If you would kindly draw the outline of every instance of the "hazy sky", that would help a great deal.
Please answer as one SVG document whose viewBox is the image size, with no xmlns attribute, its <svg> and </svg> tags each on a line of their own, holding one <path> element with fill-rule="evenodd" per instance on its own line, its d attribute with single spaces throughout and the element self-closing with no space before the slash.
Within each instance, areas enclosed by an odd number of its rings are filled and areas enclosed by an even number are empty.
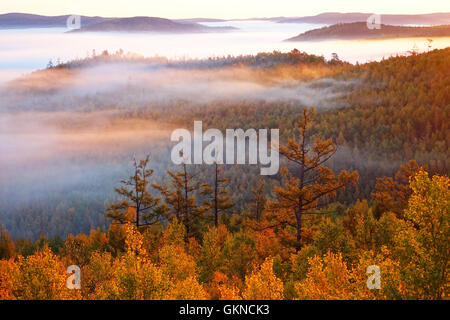
<svg viewBox="0 0 450 320">
<path fill-rule="evenodd" d="M 310 0 L 306 1 L 300 0 L 38 0 L 2 0 L 0 7 L 0 13 L 16 12 L 33 13 L 47 15 L 74 14 L 109 16 L 113 17 L 126 16 L 154 16 L 170 18 L 185 18 L 200 17 L 223 18 L 240 18 L 286 16 L 299 16 L 312 15 L 324 12 L 345 12 L 388 13 L 401 13 L 408 14 L 442 12 L 450 12 L 450 0 L 372 0 L 368 1 L 362 0 Z"/>
</svg>

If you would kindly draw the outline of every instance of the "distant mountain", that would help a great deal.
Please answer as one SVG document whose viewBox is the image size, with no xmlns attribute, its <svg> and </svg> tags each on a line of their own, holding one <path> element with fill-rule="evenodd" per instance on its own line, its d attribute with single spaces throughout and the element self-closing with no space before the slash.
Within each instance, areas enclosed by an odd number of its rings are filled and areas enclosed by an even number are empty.
<svg viewBox="0 0 450 320">
<path fill-rule="evenodd" d="M 153 32 L 178 33 L 214 32 L 229 31 L 235 30 L 237 28 L 229 27 L 210 27 L 195 23 L 177 22 L 168 19 L 153 17 L 134 17 L 130 18 L 119 18 L 85 26 L 69 32 Z"/>
<path fill-rule="evenodd" d="M 228 19 L 228 20 L 209 18 L 192 18 L 171 20 L 162 18 L 144 17 L 120 18 L 108 18 L 96 16 L 81 16 L 81 32 L 96 31 L 150 32 L 154 31 L 163 32 L 203 32 L 226 31 L 234 30 L 232 27 L 209 27 L 201 25 L 199 23 L 212 22 L 241 21 L 250 21 L 257 20 L 270 21 L 280 23 L 303 23 L 332 25 L 342 23 L 364 22 L 373 14 L 369 13 L 345 13 L 332 12 L 328 13 L 324 13 L 313 16 L 293 17 L 273 17 L 238 19 Z M 45 16 L 32 14 L 16 13 L 9 13 L 5 14 L 0 14 L 0 29 L 19 28 L 35 28 L 66 27 L 66 23 L 69 15 L 51 16 Z M 381 23 L 388 25 L 443 25 L 450 24 L 450 13 L 433 13 L 429 14 L 404 15 L 400 14 L 385 14 L 381 15 Z"/>
<path fill-rule="evenodd" d="M 45 16 L 32 14 L 14 13 L 10 13 L 6 14 L 0 14 L 0 29 L 21 28 L 38 28 L 61 27 L 67 27 L 67 20 L 70 15 L 52 16 Z M 110 18 L 97 17 L 81 16 L 81 26 L 85 26 L 109 20 Z"/>
<path fill-rule="evenodd" d="M 233 27 L 210 27 L 202 25 L 196 22 L 220 22 L 225 20 L 203 18 L 191 19 L 182 19 L 174 21 L 168 19 L 153 17 L 110 18 L 82 16 L 80 16 L 81 28 L 69 32 L 108 32 L 112 31 L 119 32 L 155 32 L 178 33 L 207 32 L 219 32 L 237 30 Z M 63 28 L 67 26 L 67 21 L 70 15 L 52 16 L 46 16 L 30 14 L 14 13 L 0 14 L 0 29 L 27 28 L 46 28 L 59 27 Z"/>
<path fill-rule="evenodd" d="M 324 24 L 329 24 L 329 25 L 341 23 L 364 22 L 373 14 L 369 13 L 338 13 L 332 12 L 330 13 L 324 13 L 313 16 L 309 16 L 293 18 L 283 18 L 277 19 L 277 23 L 301 23 Z M 450 24 L 450 13 L 433 13 L 429 14 L 418 14 L 414 15 L 394 14 L 385 14 L 381 15 L 381 23 L 391 25 L 404 25 L 408 24 L 415 25 L 439 25 Z"/>
<path fill-rule="evenodd" d="M 287 41 L 314 41 L 321 40 L 344 39 L 365 39 L 388 38 L 417 37 L 450 37 L 450 25 L 435 26 L 429 27 L 411 27 L 386 25 L 382 24 L 379 29 L 368 29 L 366 22 L 356 22 L 354 23 L 350 23 L 338 24 L 308 31 L 297 36 L 286 40 Z"/>
<path fill-rule="evenodd" d="M 174 21 L 184 23 L 196 23 L 221 22 L 225 22 L 229 20 L 218 19 L 210 18 L 190 18 L 188 19 L 176 19 L 171 21 Z"/>
</svg>

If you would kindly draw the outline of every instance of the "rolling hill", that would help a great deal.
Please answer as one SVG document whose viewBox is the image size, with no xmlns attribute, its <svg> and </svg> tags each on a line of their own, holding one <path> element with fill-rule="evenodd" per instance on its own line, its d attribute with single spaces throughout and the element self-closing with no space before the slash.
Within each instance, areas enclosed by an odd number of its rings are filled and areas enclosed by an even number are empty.
<svg viewBox="0 0 450 320">
<path fill-rule="evenodd" d="M 329 25 L 341 23 L 366 22 L 368 18 L 373 14 L 371 13 L 342 13 L 331 12 L 327 13 L 324 13 L 313 16 L 297 17 L 289 17 L 276 19 L 278 23 L 301 23 L 324 24 L 329 24 Z M 398 25 L 437 25 L 450 24 L 450 13 L 433 13 L 429 14 L 418 14 L 414 15 L 396 14 L 385 14 L 381 15 L 381 21 L 383 24 Z"/>
<path fill-rule="evenodd" d="M 210 32 L 231 31 L 237 29 L 232 27 L 209 27 L 197 23 L 177 22 L 168 19 L 153 17 L 134 17 L 130 18 L 119 18 L 101 22 L 100 23 L 88 25 L 69 32 L 154 32 L 175 33 Z"/>
<path fill-rule="evenodd" d="M 80 16 L 81 28 L 76 30 L 71 30 L 71 32 L 153 32 L 176 33 L 219 32 L 237 30 L 233 27 L 210 27 L 199 24 L 201 22 L 219 21 L 212 19 L 195 19 L 173 20 L 155 17 L 108 18 L 100 17 Z M 32 14 L 14 13 L 9 13 L 0 15 L 0 29 L 38 28 L 65 28 L 67 25 L 67 21 L 70 15 L 50 16 L 45 16 Z"/>
<path fill-rule="evenodd" d="M 0 14 L 0 29 L 27 28 L 41 28 L 62 27 L 66 27 L 67 20 L 70 15 L 50 16 L 45 16 L 32 14 L 16 13 L 10 13 L 6 14 Z M 82 16 L 81 17 L 81 25 L 85 26 L 105 21 L 112 19 L 110 18 Z"/>
<path fill-rule="evenodd" d="M 338 24 L 308 31 L 292 38 L 287 39 L 286 41 L 315 41 L 339 39 L 345 40 L 362 39 L 380 39 L 393 38 L 416 37 L 450 37 L 450 25 L 446 25 L 429 27 L 410 27 L 386 25 L 382 24 L 379 29 L 369 29 L 366 24 L 366 22 L 355 22 L 353 23 L 348 23 Z"/>
</svg>

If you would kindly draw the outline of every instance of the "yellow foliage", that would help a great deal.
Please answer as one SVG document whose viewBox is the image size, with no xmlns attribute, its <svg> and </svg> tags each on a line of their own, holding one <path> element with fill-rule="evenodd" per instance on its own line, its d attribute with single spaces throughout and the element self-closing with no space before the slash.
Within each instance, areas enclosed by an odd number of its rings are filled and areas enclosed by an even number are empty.
<svg viewBox="0 0 450 320">
<path fill-rule="evenodd" d="M 295 283 L 295 287 L 299 299 L 304 300 L 321 300 L 328 299 L 332 300 L 345 299 L 353 299 L 355 291 L 351 281 L 351 275 L 345 263 L 343 262 L 341 253 L 332 253 L 330 250 L 322 259 L 320 256 L 316 255 L 308 260 L 310 267 L 305 280 Z"/>
<path fill-rule="evenodd" d="M 449 245 L 448 241 L 450 236 L 449 229 L 450 205 L 450 178 L 436 175 L 430 180 L 427 172 L 420 170 L 416 175 L 411 178 L 410 186 L 413 191 L 408 203 L 408 208 L 405 213 L 406 217 L 413 221 L 428 238 L 434 244 L 446 247 L 442 248 L 435 247 L 434 250 L 445 249 L 449 249 Z M 444 253 L 448 254 L 448 251 Z"/>
<path fill-rule="evenodd" d="M 91 256 L 90 262 L 83 271 L 82 288 L 84 295 L 88 298 L 96 299 L 97 297 L 103 295 L 96 291 L 100 291 L 104 284 L 108 281 L 110 281 L 113 276 L 112 268 L 113 260 L 112 255 L 108 252 L 94 252 Z"/>
<path fill-rule="evenodd" d="M 18 264 L 12 259 L 7 260 L 0 260 L 0 300 L 9 300 L 16 299 L 16 296 L 14 294 L 15 286 L 19 278 L 20 272 Z"/>
<path fill-rule="evenodd" d="M 430 299 L 439 299 L 449 296 L 449 279 L 448 264 L 450 253 L 450 188 L 450 179 L 445 176 L 434 175 L 431 180 L 427 172 L 421 169 L 415 175 L 410 178 L 410 187 L 412 190 L 412 194 L 408 202 L 408 207 L 405 211 L 405 217 L 415 225 L 411 230 L 409 238 L 414 239 L 414 244 L 411 251 L 410 258 L 414 263 L 413 265 L 405 265 L 404 272 L 410 279 L 412 289 L 408 297 Z M 405 237 L 404 242 L 409 243 Z"/>
<path fill-rule="evenodd" d="M 67 289 L 66 284 L 67 276 L 66 269 L 60 260 L 51 251 L 46 245 L 42 250 L 25 258 L 19 256 L 17 261 L 9 260 L 0 264 L 0 281 L 5 284 L 6 290 L 1 289 L 0 293 L 10 299 L 37 300 L 51 300 L 70 299 L 79 298 L 76 291 Z"/>
<path fill-rule="evenodd" d="M 373 251 L 366 251 L 362 253 L 358 262 L 358 263 L 351 272 L 352 278 L 354 282 L 355 298 L 360 299 L 400 299 L 403 293 L 402 291 L 405 286 L 401 278 L 401 270 L 399 262 L 391 259 L 391 253 L 387 247 L 383 246 L 380 251 L 380 253 L 376 253 Z M 370 290 L 367 287 L 367 281 L 370 274 L 367 274 L 367 268 L 372 265 L 376 265 L 380 268 L 381 282 L 380 289 L 374 289 Z"/>
<path fill-rule="evenodd" d="M 220 299 L 221 300 L 241 300 L 242 298 L 240 295 L 240 289 L 236 283 L 235 279 L 231 279 L 225 274 L 219 271 L 215 271 L 212 277 L 212 281 L 209 283 L 208 290 L 210 294 L 210 298 L 214 300 Z"/>
<path fill-rule="evenodd" d="M 235 286 L 229 286 L 225 284 L 219 286 L 219 292 L 220 300 L 242 300 L 242 298 L 240 295 L 240 290 Z"/>
<path fill-rule="evenodd" d="M 179 222 L 175 217 L 171 222 L 167 224 L 165 231 L 164 229 L 163 238 L 163 242 L 166 244 L 176 244 L 181 245 L 179 244 L 185 243 L 184 242 L 186 235 L 186 230 L 183 224 Z"/>
<path fill-rule="evenodd" d="M 208 299 L 208 295 L 204 288 L 199 284 L 195 276 L 190 276 L 182 281 L 178 282 L 168 295 L 167 299 L 176 300 L 204 300 Z"/>
<path fill-rule="evenodd" d="M 147 259 L 147 252 L 144 247 L 144 242 L 143 235 L 137 230 L 135 226 L 130 223 L 127 223 L 125 228 L 127 236 L 125 241 L 127 250 L 127 255 L 132 256 L 138 256 L 143 259 Z"/>
<path fill-rule="evenodd" d="M 367 201 L 356 203 L 344 223 L 346 230 L 340 221 L 323 220 L 313 237 L 305 236 L 308 225 L 303 226 L 303 247 L 294 255 L 290 246 L 285 246 L 278 236 L 284 231 L 288 233 L 296 230 L 284 228 L 274 230 L 242 230 L 233 234 L 223 225 L 209 228 L 199 243 L 194 237 L 187 240 L 185 226 L 174 219 L 164 231 L 146 229 L 147 246 L 144 245 L 144 237 L 134 224 L 111 227 L 107 238 L 101 230 L 91 231 L 89 236 L 84 234 L 66 237 L 60 259 L 46 246 L 28 257 L 17 255 L 0 261 L 0 300 L 9 299 L 168 299 L 199 300 L 203 299 L 250 300 L 271 300 L 288 298 L 309 299 L 438 299 L 448 298 L 448 259 L 450 250 L 449 237 L 450 181 L 448 177 L 435 176 L 431 179 L 421 168 L 410 180 L 411 195 L 402 220 L 391 213 L 384 213 L 381 218 L 376 219 Z M 65 265 L 78 264 L 82 269 L 82 290 L 69 290 L 66 286 L 67 275 Z M 380 268 L 381 285 L 380 289 L 369 289 L 367 268 L 374 265 Z M 158 240 L 148 246 L 150 239 Z"/>
<path fill-rule="evenodd" d="M 189 255 L 185 252 L 184 248 L 178 245 L 165 245 L 160 249 L 159 254 L 159 262 L 161 267 L 164 271 L 164 274 L 168 276 L 171 280 L 185 280 L 187 277 L 196 275 L 197 272 L 196 263 L 193 257 Z"/>
<path fill-rule="evenodd" d="M 171 288 L 171 284 L 164 275 L 162 269 L 151 262 L 143 245 L 143 237 L 135 227 L 129 223 L 125 227 L 127 236 L 126 238 L 127 252 L 121 257 L 116 259 L 112 265 L 110 278 L 100 284 L 96 290 L 97 299 L 117 299 L 132 300 L 155 299 L 164 299 Z"/>
<path fill-rule="evenodd" d="M 273 258 L 267 258 L 261 266 L 259 270 L 257 270 L 250 275 L 245 277 L 245 289 L 243 294 L 243 298 L 247 300 L 282 300 L 284 297 L 284 293 L 283 282 L 277 278 L 273 271 Z"/>
</svg>

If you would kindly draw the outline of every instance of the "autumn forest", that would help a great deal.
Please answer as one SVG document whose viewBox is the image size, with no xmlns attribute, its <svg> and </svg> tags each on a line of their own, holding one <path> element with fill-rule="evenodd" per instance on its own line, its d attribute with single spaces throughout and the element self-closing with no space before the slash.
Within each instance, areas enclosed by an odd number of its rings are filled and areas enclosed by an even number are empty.
<svg viewBox="0 0 450 320">
<path fill-rule="evenodd" d="M 0 196 L 0 299 L 132 300 L 136 299 L 215 300 L 312 300 L 337 299 L 366 300 L 449 299 L 450 213 L 450 150 L 450 48 L 395 56 L 376 62 L 350 64 L 341 60 L 337 54 L 331 59 L 296 51 L 175 61 L 161 57 L 148 58 L 119 51 L 95 53 L 68 62 L 50 62 L 47 68 L 14 80 L 2 94 L 1 108 L 17 126 L 31 118 L 30 139 L 38 132 L 54 139 L 52 146 L 38 144 L 29 156 L 37 167 L 32 167 L 22 159 L 3 157 Z M 192 128 L 193 120 L 202 120 L 205 127 L 223 130 L 230 128 L 280 128 L 280 170 L 275 176 L 260 176 L 258 165 L 199 164 L 171 164 L 169 133 L 175 128 Z M 117 74 L 123 66 L 136 71 L 122 80 L 96 79 L 94 74 L 101 70 Z M 79 266 L 82 286 L 76 289 L 67 287 L 67 266 Z M 92 84 L 77 88 L 83 77 L 107 87 L 104 91 L 89 91 Z M 381 283 L 367 281 L 374 265 L 381 273 Z M 1 133 L 19 137 L 14 126 L 5 127 Z M 10 162 L 23 161 L 19 169 Z M 191 98 L 183 91 L 189 85 Z M 59 161 L 44 162 L 45 156 Z"/>
</svg>

